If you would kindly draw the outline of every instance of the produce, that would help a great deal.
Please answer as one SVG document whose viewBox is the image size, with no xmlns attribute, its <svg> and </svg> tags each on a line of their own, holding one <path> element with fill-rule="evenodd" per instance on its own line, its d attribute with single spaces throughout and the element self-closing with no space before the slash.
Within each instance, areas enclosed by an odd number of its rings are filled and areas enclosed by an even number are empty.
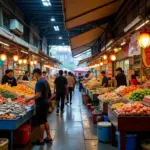
<svg viewBox="0 0 150 150">
<path fill-rule="evenodd" d="M 25 105 L 26 106 L 34 105 L 36 103 L 34 102 L 36 101 L 32 100 L 28 102 L 26 102 L 24 97 L 20 97 L 16 99 L 15 102 L 21 104 Z"/>
<path fill-rule="evenodd" d="M 126 104 L 122 107 L 115 110 L 120 114 L 124 114 L 124 115 L 128 114 L 132 115 L 130 114 L 149 114 L 150 116 L 150 107 L 148 107 L 144 105 L 140 102 L 133 102 L 135 103 L 130 103 Z"/>
<path fill-rule="evenodd" d="M 1 90 L 0 89 L 0 93 L 3 98 L 8 99 L 9 98 L 14 99 L 18 96 L 14 93 L 9 91 Z M 6 88 L 6 90 L 7 90 L 7 89 Z"/>
<path fill-rule="evenodd" d="M 121 91 L 125 89 L 127 87 L 125 86 L 122 86 L 118 87 L 115 91 L 115 93 L 119 94 L 120 92 Z"/>
<path fill-rule="evenodd" d="M 1 94 L 0 97 L 0 104 L 2 104 L 6 101 L 6 97 L 5 99 Z"/>
<path fill-rule="evenodd" d="M 110 106 L 113 108 L 111 109 L 116 109 L 121 107 L 126 103 L 120 102 L 116 103 L 111 105 L 113 106 Z"/>
<path fill-rule="evenodd" d="M 104 94 L 98 96 L 98 98 L 104 102 L 112 102 L 110 101 L 118 100 L 120 97 L 115 93 L 108 92 Z"/>
<path fill-rule="evenodd" d="M 0 119 L 9 119 L 7 120 L 11 119 L 9 120 L 16 119 L 16 116 L 7 114 L 2 114 L 1 116 L 0 114 Z"/>
<path fill-rule="evenodd" d="M 123 96 L 136 90 L 138 90 L 140 89 L 136 86 L 129 86 L 125 88 L 122 90 L 120 90 L 119 94 Z"/>
<path fill-rule="evenodd" d="M 9 92 L 17 95 L 17 97 L 22 95 L 26 97 L 32 97 L 34 94 L 34 90 L 30 88 L 25 85 L 21 84 L 18 84 L 18 86 L 10 87 L 10 86 L 6 84 L 4 85 L 0 85 L 0 91 L 3 91 L 7 92 L 8 91 Z"/>
<path fill-rule="evenodd" d="M 144 97 L 144 96 L 149 95 L 150 95 L 150 89 L 145 89 L 143 90 L 138 90 L 133 92 L 129 98 L 131 101 L 142 101 Z"/>
</svg>

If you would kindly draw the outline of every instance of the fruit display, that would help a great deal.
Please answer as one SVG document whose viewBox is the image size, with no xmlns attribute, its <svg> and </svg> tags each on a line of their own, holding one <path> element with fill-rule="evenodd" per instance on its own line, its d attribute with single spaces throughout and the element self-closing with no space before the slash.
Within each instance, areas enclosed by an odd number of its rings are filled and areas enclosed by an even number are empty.
<svg viewBox="0 0 150 150">
<path fill-rule="evenodd" d="M 0 105 L 4 103 L 6 101 L 6 97 L 5 99 L 0 93 Z"/>
<path fill-rule="evenodd" d="M 93 94 L 100 94 L 98 95 L 102 94 L 113 91 L 115 89 L 112 87 L 108 87 L 110 88 L 99 88 L 94 91 L 93 90 Z"/>
<path fill-rule="evenodd" d="M 127 94 L 136 90 L 138 90 L 140 89 L 136 86 L 132 86 L 134 85 L 130 86 L 129 86 L 125 88 L 122 90 L 120 90 L 119 94 L 123 96 Z"/>
<path fill-rule="evenodd" d="M 137 115 L 141 114 L 139 115 L 143 114 L 147 114 L 150 115 L 150 107 L 148 107 L 144 105 L 140 102 L 136 102 L 132 103 L 124 104 L 124 106 L 115 110 L 121 115 L 136 115 L 139 114 Z"/>
<path fill-rule="evenodd" d="M 0 114 L 9 114 L 10 115 L 11 114 L 17 117 L 18 116 L 24 116 L 27 112 L 27 110 L 25 106 L 21 104 L 19 104 L 15 102 L 7 102 L 4 104 L 0 105 Z"/>
<path fill-rule="evenodd" d="M 30 88 L 25 85 L 21 84 L 16 85 L 18 86 L 10 87 L 9 85 L 5 84 L 6 85 L 0 85 L 0 91 L 7 91 L 11 93 L 16 94 L 18 96 L 22 96 L 22 95 L 26 97 L 32 97 L 34 94 L 34 90 Z"/>
<path fill-rule="evenodd" d="M 120 99 L 120 95 L 119 97 L 116 93 L 108 92 L 104 94 L 98 96 L 99 100 L 103 101 L 104 102 L 112 102 L 112 101 Z"/>
<path fill-rule="evenodd" d="M 35 104 L 35 102 L 36 101 L 32 100 L 28 102 L 25 101 L 27 100 L 23 97 L 18 97 L 14 102 L 25 105 L 26 106 L 31 106 Z"/>
<path fill-rule="evenodd" d="M 127 87 L 125 86 L 122 86 L 118 87 L 115 91 L 115 93 L 119 94 L 120 92 L 121 91 L 125 89 Z"/>
<path fill-rule="evenodd" d="M 131 101 L 142 101 L 144 97 L 145 96 L 150 95 L 150 89 L 146 89 L 142 90 L 138 90 L 133 92 L 129 98 Z"/>
<path fill-rule="evenodd" d="M 0 119 L 5 119 L 9 120 L 16 119 L 16 116 L 14 115 L 6 114 L 2 114 L 1 116 L 0 114 Z"/>
<path fill-rule="evenodd" d="M 125 103 L 121 102 L 117 102 L 117 103 L 111 105 L 112 109 L 116 109 L 121 107 L 124 106 Z"/>
</svg>

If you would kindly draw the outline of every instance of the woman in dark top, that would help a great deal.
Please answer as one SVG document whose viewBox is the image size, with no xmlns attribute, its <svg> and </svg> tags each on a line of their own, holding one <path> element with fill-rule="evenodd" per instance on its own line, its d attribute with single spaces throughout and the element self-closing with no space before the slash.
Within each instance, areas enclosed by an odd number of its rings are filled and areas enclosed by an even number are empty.
<svg viewBox="0 0 150 150">
<path fill-rule="evenodd" d="M 29 71 L 26 71 L 24 76 L 23 76 L 22 80 L 27 81 L 29 81 L 29 77 L 30 75 Z"/>
<path fill-rule="evenodd" d="M 118 67 L 115 71 L 117 72 L 117 76 L 116 74 L 115 78 L 117 82 L 117 87 L 125 85 L 126 87 L 127 85 L 126 77 L 123 70 L 121 70 L 123 69 L 119 67 L 119 69 Z"/>
<path fill-rule="evenodd" d="M 104 87 L 108 87 L 108 77 L 107 79 L 105 71 L 102 71 L 101 74 L 103 78 L 102 79 L 102 86 Z"/>
</svg>

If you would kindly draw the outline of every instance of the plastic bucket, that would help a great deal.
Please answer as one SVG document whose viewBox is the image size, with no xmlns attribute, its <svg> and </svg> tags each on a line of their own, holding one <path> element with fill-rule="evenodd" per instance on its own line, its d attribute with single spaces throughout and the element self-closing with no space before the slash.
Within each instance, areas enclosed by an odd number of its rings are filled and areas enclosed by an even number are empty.
<svg viewBox="0 0 150 150">
<path fill-rule="evenodd" d="M 104 115 L 104 122 L 109 122 L 109 120 L 108 116 Z"/>
<path fill-rule="evenodd" d="M 98 140 L 101 142 L 109 142 L 111 138 L 111 123 L 107 122 L 100 122 L 97 124 L 97 128 Z"/>
<path fill-rule="evenodd" d="M 92 115 L 92 120 L 93 124 L 96 124 L 97 122 L 97 117 L 100 116 L 101 116 L 101 112 L 94 112 L 93 110 Z"/>
<path fill-rule="evenodd" d="M 126 134 L 126 150 L 136 150 L 136 139 L 137 135 L 135 134 Z M 118 150 L 122 150 L 120 148 L 120 134 L 117 130 L 116 133 L 118 144 Z"/>
</svg>

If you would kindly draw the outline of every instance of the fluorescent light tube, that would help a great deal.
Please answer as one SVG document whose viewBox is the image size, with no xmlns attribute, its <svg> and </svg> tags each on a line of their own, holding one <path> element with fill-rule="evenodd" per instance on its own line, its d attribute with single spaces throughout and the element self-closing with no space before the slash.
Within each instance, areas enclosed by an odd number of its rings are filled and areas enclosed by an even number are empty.
<svg viewBox="0 0 150 150">
<path fill-rule="evenodd" d="M 2 42 L 1 40 L 0 43 L 1 44 L 9 47 L 9 44 Z"/>
<path fill-rule="evenodd" d="M 137 27 L 135 30 L 138 30 L 150 21 L 148 20 L 146 21 Z"/>
<path fill-rule="evenodd" d="M 127 32 L 128 31 L 133 27 L 139 22 L 143 19 L 141 18 L 143 17 L 139 16 L 135 18 L 128 26 L 124 28 L 124 32 Z"/>
</svg>

